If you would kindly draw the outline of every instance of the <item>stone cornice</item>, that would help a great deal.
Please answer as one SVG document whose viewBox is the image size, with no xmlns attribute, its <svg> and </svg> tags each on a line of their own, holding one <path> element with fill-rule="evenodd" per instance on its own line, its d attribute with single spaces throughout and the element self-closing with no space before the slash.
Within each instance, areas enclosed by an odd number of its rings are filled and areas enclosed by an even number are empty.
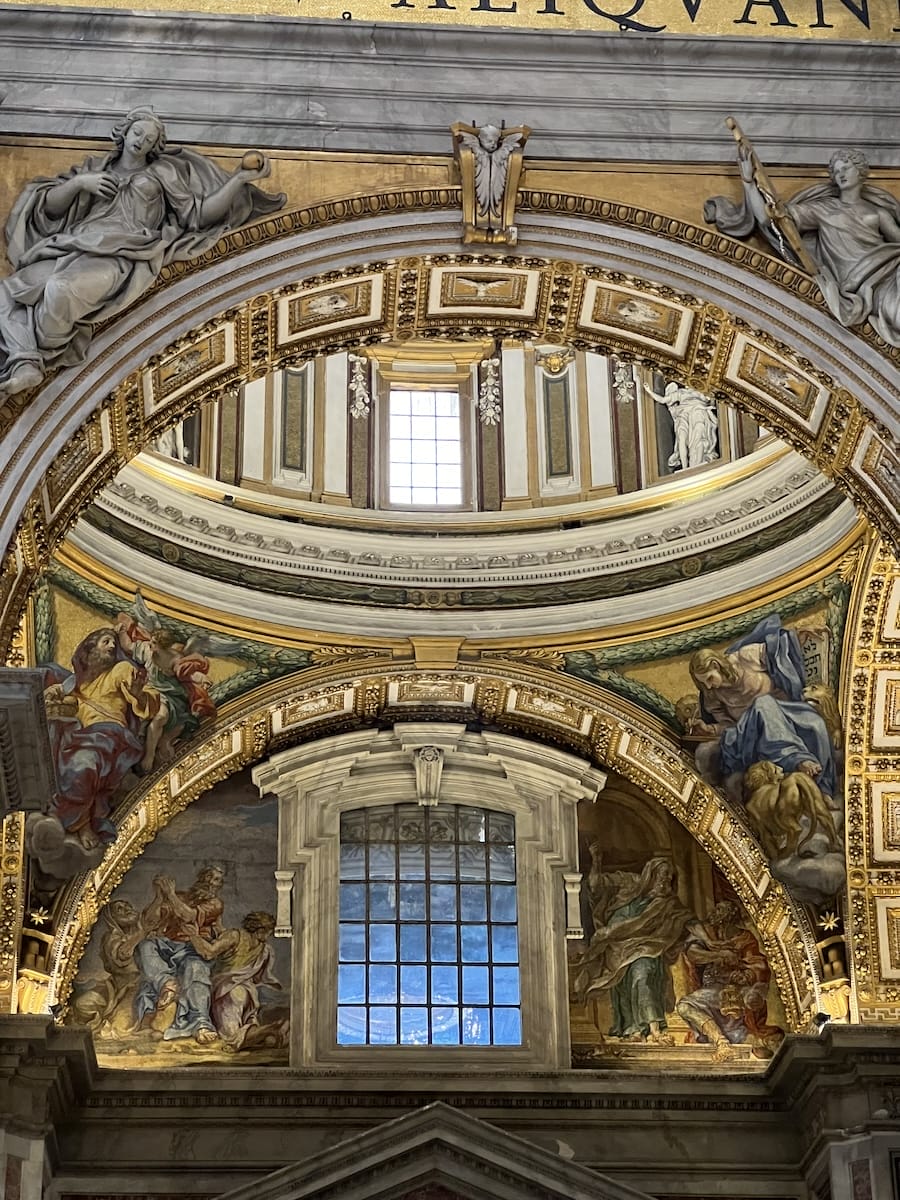
<svg viewBox="0 0 900 1200">
<path fill-rule="evenodd" d="M 447 127 L 458 118 L 465 97 L 504 97 L 502 114 L 510 125 L 524 119 L 537 127 L 530 147 L 536 154 L 585 159 L 717 162 L 730 159 L 730 141 L 720 122 L 730 112 L 756 115 L 756 143 L 771 163 L 821 163 L 837 144 L 860 145 L 879 163 L 894 163 L 896 142 L 891 122 L 900 69 L 895 47 L 880 44 L 703 37 L 621 35 L 599 21 L 597 32 L 513 30 L 229 16 L 165 15 L 28 5 L 4 7 L 0 36 L 0 62 L 5 89 L 17 98 L 3 118 L 7 133 L 107 138 L 112 116 L 132 108 L 136 94 L 151 95 L 177 141 L 278 146 L 430 154 L 449 152 Z M 522 78 L 541 77 L 541 101 L 522 102 Z M 402 79 L 403 123 L 398 125 L 396 83 Z M 47 90 L 47 79 L 65 80 L 65 88 Z M 298 104 L 297 79 L 302 79 L 303 104 Z"/>
<path fill-rule="evenodd" d="M 730 546 L 729 564 L 758 552 L 763 531 L 816 506 L 834 485 L 796 454 L 789 454 L 765 470 L 714 490 L 715 472 L 709 478 L 709 491 L 689 500 L 605 519 L 602 499 L 591 506 L 590 522 L 586 527 L 502 532 L 488 526 L 472 534 L 448 534 L 442 529 L 409 534 L 345 527 L 348 509 L 332 509 L 332 524 L 318 525 L 258 515 L 243 508 L 241 488 L 229 488 L 233 501 L 224 513 L 222 504 L 191 494 L 189 478 L 181 485 L 149 476 L 135 465 L 126 466 L 95 503 L 96 515 L 86 519 L 100 529 L 107 528 L 98 515 L 151 532 L 175 545 L 201 550 L 210 557 L 259 569 L 394 586 L 459 588 L 561 583 L 598 575 L 621 574 Z M 799 564 L 787 558 L 783 562 L 784 572 Z M 847 506 L 847 531 L 854 520 Z"/>
<path fill-rule="evenodd" d="M 0 1128 L 27 1137 L 51 1136 L 55 1127 L 83 1102 L 97 1075 L 97 1066 L 90 1034 L 84 1029 L 57 1025 L 47 1016 L 4 1016 L 0 1017 Z"/>
</svg>

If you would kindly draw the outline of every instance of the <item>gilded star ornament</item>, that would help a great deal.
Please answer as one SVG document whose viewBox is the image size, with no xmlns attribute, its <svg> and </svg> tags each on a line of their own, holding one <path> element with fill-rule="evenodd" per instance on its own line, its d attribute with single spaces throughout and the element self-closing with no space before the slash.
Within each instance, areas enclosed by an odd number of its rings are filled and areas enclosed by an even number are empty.
<svg viewBox="0 0 900 1200">
<path fill-rule="evenodd" d="M 831 911 L 826 911 L 818 922 L 819 927 L 826 933 L 830 933 L 836 931 L 840 924 L 840 919 L 836 913 Z"/>
<path fill-rule="evenodd" d="M 50 918 L 50 914 L 43 906 L 29 912 L 29 922 L 34 926 L 39 927 L 47 923 Z"/>
</svg>

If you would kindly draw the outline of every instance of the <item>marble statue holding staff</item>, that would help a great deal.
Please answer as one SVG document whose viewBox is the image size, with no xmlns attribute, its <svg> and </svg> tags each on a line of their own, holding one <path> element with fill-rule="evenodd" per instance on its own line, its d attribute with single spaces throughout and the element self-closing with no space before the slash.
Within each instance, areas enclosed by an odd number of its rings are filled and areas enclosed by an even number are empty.
<svg viewBox="0 0 900 1200">
<path fill-rule="evenodd" d="M 135 109 L 111 130 L 116 149 L 107 155 L 89 158 L 62 175 L 29 183 L 18 199 L 6 224 L 7 252 L 14 272 L 0 282 L 0 393 L 11 395 L 35 386 L 54 368 L 72 365 L 84 359 L 96 325 L 122 311 L 150 288 L 166 263 L 195 256 L 213 243 L 225 232 L 284 206 L 285 196 L 266 194 L 252 184 L 270 174 L 270 165 L 261 153 L 246 154 L 241 166 L 230 175 L 204 156 L 183 148 L 167 151 L 165 126 L 150 109 Z"/>
<path fill-rule="evenodd" d="M 744 192 L 742 200 L 737 203 L 724 196 L 711 197 L 704 204 L 704 218 L 732 237 L 747 237 L 757 228 L 782 257 L 814 275 L 830 311 L 842 325 L 852 327 L 868 321 L 887 344 L 900 347 L 900 200 L 885 190 L 866 183 L 870 165 L 860 151 L 853 149 L 838 150 L 829 161 L 829 180 L 803 189 L 785 203 L 777 198 L 750 145 L 733 120 L 727 121 L 736 138 Z"/>
</svg>

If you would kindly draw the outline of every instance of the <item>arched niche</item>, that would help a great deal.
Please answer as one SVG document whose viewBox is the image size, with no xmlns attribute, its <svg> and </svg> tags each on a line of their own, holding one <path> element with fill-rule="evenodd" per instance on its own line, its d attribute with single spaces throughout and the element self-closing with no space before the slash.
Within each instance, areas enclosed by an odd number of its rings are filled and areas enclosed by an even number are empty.
<svg viewBox="0 0 900 1200">
<path fill-rule="evenodd" d="M 162 775 L 131 796 L 127 812 L 119 813 L 118 836 L 98 868 L 73 880 L 61 902 L 59 928 L 53 951 L 49 1002 L 65 1004 L 89 936 L 102 908 L 139 854 L 173 818 L 213 784 L 279 750 L 344 731 L 404 722 L 450 721 L 463 727 L 497 729 L 533 746 L 539 763 L 541 742 L 557 746 L 583 760 L 586 768 L 610 769 L 667 809 L 713 860 L 742 903 L 759 933 L 792 1031 L 804 1027 L 817 996 L 814 940 L 806 916 L 770 872 L 759 846 L 741 817 L 717 792 L 704 783 L 669 731 L 628 701 L 602 690 L 521 663 L 498 663 L 471 669 L 425 669 L 360 660 L 271 684 L 245 698 L 236 712 Z"/>
<path fill-rule="evenodd" d="M 810 277 L 749 247 L 704 229 L 626 205 L 538 191 L 523 194 L 517 254 L 460 254 L 455 189 L 425 189 L 340 200 L 286 213 L 232 233 L 199 259 L 165 268 L 160 284 L 130 311 L 97 333 L 87 363 L 60 373 L 31 396 L 13 397 L 0 412 L 9 457 L 0 486 L 0 535 L 7 553 L 0 585 L 0 641 L 9 646 L 33 579 L 80 510 L 125 462 L 189 410 L 272 369 L 319 354 L 384 340 L 451 337 L 536 337 L 644 360 L 740 406 L 799 449 L 837 482 L 894 546 L 900 534 L 895 398 L 900 388 L 897 351 L 881 344 L 871 330 L 848 331 L 827 315 Z M 309 320 L 304 295 L 351 287 L 358 300 L 355 310 Z M 509 293 L 497 300 L 465 294 L 462 281 L 481 271 L 506 279 Z M 638 296 L 658 314 L 649 326 L 618 315 L 618 299 Z"/>
</svg>

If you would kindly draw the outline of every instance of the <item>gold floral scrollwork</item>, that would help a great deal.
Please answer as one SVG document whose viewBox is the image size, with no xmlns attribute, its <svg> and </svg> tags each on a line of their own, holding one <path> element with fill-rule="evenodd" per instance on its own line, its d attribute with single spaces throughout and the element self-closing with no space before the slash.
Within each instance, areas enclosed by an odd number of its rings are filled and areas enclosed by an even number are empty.
<svg viewBox="0 0 900 1200">
<path fill-rule="evenodd" d="M 2 856 L 0 860 L 0 1013 L 10 1013 L 16 1011 L 16 983 L 19 946 L 23 926 L 25 890 L 25 813 L 10 813 L 2 823 Z"/>
</svg>

